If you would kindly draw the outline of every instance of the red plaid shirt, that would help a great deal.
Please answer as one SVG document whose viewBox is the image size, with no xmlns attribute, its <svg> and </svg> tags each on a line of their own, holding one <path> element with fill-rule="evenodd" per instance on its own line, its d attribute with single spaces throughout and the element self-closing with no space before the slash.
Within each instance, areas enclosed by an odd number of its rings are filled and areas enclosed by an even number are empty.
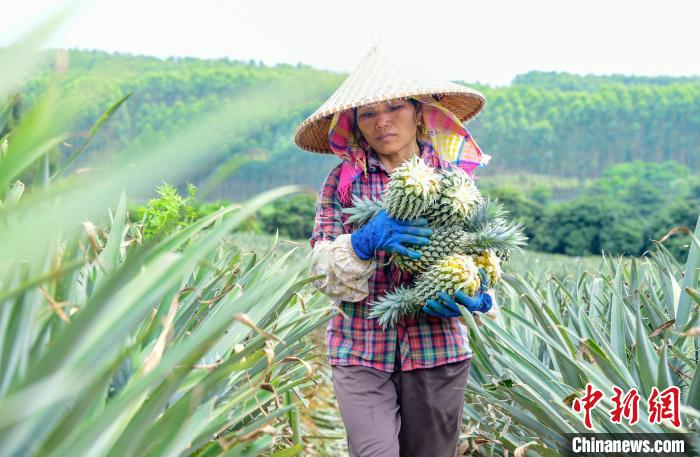
<svg viewBox="0 0 700 457">
<path fill-rule="evenodd" d="M 386 372 L 392 372 L 396 366 L 397 340 L 400 345 L 400 366 L 402 371 L 433 367 L 471 358 L 472 352 L 469 347 L 467 329 L 457 318 L 438 318 L 421 313 L 416 317 L 410 317 L 399 321 L 396 328 L 383 329 L 376 320 L 367 318 L 368 305 L 388 291 L 394 290 L 397 286 L 409 284 L 413 278 L 411 274 L 400 271 L 394 264 L 388 264 L 389 254 L 378 250 L 375 273 L 369 278 L 369 297 L 359 302 L 342 302 L 340 306 L 345 314 L 339 314 L 330 321 L 326 331 L 327 355 L 331 365 L 350 366 L 358 365 L 371 367 Z M 315 225 L 310 242 L 312 248 L 317 240 L 334 240 L 338 235 L 352 232 L 352 225 L 343 224 L 349 216 L 342 212 L 342 206 L 337 194 L 340 171 L 340 165 L 330 171 L 317 200 Z M 352 195 L 379 199 L 389 177 L 383 165 L 373 152 L 368 156 L 368 173 L 352 183 Z M 439 159 L 428 144 L 422 147 L 421 158 L 434 168 L 449 168 L 450 164 Z"/>
</svg>

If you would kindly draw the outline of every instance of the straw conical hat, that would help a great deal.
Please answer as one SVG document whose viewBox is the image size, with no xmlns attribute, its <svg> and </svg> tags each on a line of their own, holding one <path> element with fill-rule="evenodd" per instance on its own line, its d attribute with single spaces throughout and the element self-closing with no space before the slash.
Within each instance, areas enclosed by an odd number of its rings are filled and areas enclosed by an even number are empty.
<svg viewBox="0 0 700 457">
<path fill-rule="evenodd" d="M 452 82 L 437 80 L 420 75 L 417 71 L 409 69 L 405 70 L 390 60 L 380 51 L 372 50 L 361 62 L 326 102 L 298 127 L 295 136 L 295 143 L 301 148 L 312 152 L 331 153 L 332 151 L 328 142 L 328 133 L 332 117 L 335 113 L 368 104 L 399 98 L 433 95 L 463 122 L 472 118 L 480 112 L 485 102 L 485 96 L 478 91 Z"/>
</svg>

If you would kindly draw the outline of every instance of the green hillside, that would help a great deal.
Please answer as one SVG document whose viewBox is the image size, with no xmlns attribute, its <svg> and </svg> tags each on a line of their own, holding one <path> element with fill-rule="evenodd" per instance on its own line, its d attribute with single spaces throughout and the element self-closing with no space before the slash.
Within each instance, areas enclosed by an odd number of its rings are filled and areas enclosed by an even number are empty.
<svg viewBox="0 0 700 457">
<path fill-rule="evenodd" d="M 480 171 L 483 177 L 503 180 L 512 175 L 533 174 L 552 177 L 554 188 L 560 181 L 563 189 L 572 189 L 577 181 L 600 176 L 612 164 L 634 160 L 653 162 L 676 161 L 696 172 L 700 169 L 700 78 L 690 78 L 610 76 L 606 77 L 534 72 L 516 77 L 512 85 L 501 88 L 477 86 L 487 97 L 486 110 L 468 126 L 484 150 L 493 156 L 492 165 Z M 164 139 L 204 113 L 212 111 L 225 99 L 233 99 L 291 79 L 302 80 L 329 96 L 345 76 L 300 65 L 266 66 L 256 62 L 178 58 L 163 60 L 151 57 L 111 54 L 95 51 L 69 51 L 64 70 L 56 73 L 48 63 L 43 76 L 26 84 L 20 100 L 21 107 L 29 107 L 51 79 L 57 79 L 65 91 L 79 94 L 81 108 L 74 130 L 87 130 L 103 110 L 126 93 L 134 93 L 93 144 L 92 156 L 115 154 L 126 144 L 140 145 Z M 300 151 L 293 145 L 292 136 L 295 127 L 324 101 L 316 95 L 303 104 L 290 106 L 273 119 L 263 123 L 248 138 L 231 137 L 227 148 L 214 160 L 202 163 L 187 179 L 198 184 L 233 156 L 263 152 L 266 160 L 247 164 L 216 190 L 213 197 L 240 199 L 279 184 L 298 183 L 317 188 L 327 172 L 339 159 Z"/>
</svg>

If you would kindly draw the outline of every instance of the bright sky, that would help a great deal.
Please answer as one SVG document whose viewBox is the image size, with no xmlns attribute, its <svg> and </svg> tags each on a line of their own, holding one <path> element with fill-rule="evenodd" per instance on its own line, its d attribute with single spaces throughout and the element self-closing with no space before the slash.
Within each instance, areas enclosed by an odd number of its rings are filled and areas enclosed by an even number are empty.
<svg viewBox="0 0 700 457">
<path fill-rule="evenodd" d="M 532 70 L 563 71 L 581 74 L 700 75 L 700 0 L 594 0 L 580 1 L 558 0 L 409 1 L 365 0 L 259 0 L 255 1 L 215 0 L 180 1 L 176 0 L 91 0 L 77 10 L 63 30 L 49 45 L 56 47 L 74 47 L 160 56 L 186 56 L 261 60 L 266 64 L 302 62 L 323 69 L 350 71 L 375 42 L 387 53 L 400 58 L 411 56 L 445 78 L 498 85 L 508 84 L 515 75 Z M 1 46 L 9 44 L 62 2 L 54 0 L 5 0 L 2 9 Z"/>
</svg>

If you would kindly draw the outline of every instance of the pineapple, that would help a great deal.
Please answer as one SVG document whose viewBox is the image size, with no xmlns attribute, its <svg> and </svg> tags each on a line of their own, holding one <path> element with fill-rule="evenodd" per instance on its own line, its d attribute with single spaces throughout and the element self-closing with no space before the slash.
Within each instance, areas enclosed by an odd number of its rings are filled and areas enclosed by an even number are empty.
<svg viewBox="0 0 700 457">
<path fill-rule="evenodd" d="M 433 233 L 430 238 L 430 243 L 425 246 L 412 246 L 412 249 L 421 253 L 420 259 L 416 260 L 410 258 L 402 255 L 395 255 L 393 259 L 397 266 L 403 270 L 415 273 L 420 273 L 425 271 L 433 264 L 445 257 L 452 254 L 466 254 L 468 247 L 473 245 L 476 239 L 476 235 L 465 231 L 459 226 L 439 226 L 437 227 L 431 227 Z"/>
<path fill-rule="evenodd" d="M 445 256 L 453 254 L 468 255 L 482 253 L 486 250 L 490 250 L 501 257 L 507 259 L 511 251 L 521 251 L 520 247 L 524 242 L 521 226 L 517 223 L 508 223 L 504 221 L 495 221 L 499 223 L 488 222 L 483 226 L 476 226 L 476 231 L 472 232 L 464 229 L 466 225 L 456 225 L 432 227 L 433 233 L 427 246 L 413 246 L 412 249 L 422 254 L 420 259 L 416 260 L 400 255 L 394 255 L 393 260 L 400 269 L 414 273 L 421 273 L 425 271 L 433 264 Z"/>
<path fill-rule="evenodd" d="M 375 201 L 369 198 L 352 197 L 353 206 L 342 211 L 351 215 L 345 223 L 353 223 L 356 228 L 369 221 L 376 213 L 385 207 L 391 216 L 401 219 L 415 219 L 426 216 L 431 226 L 448 225 L 463 221 L 473 209 L 484 203 L 484 199 L 469 176 L 460 169 L 442 170 L 438 173 L 415 156 L 391 173 L 391 180 L 384 192 L 382 201 Z"/>
<path fill-rule="evenodd" d="M 462 169 L 456 168 L 448 170 L 442 170 L 440 174 L 440 182 L 439 195 L 436 201 L 428 210 L 425 215 L 431 225 L 448 225 L 457 223 L 463 221 L 474 207 L 483 202 L 483 198 L 471 178 Z"/>
<path fill-rule="evenodd" d="M 383 194 L 383 205 L 390 216 L 399 219 L 418 219 L 435 201 L 438 194 L 440 177 L 435 169 L 426 164 L 418 156 L 414 156 L 391 173 L 391 178 Z"/>
<path fill-rule="evenodd" d="M 460 169 L 440 170 L 438 185 L 434 187 L 435 171 L 415 156 L 392 173 L 392 179 L 382 201 L 375 201 L 369 198 L 353 197 L 353 207 L 342 210 L 350 216 L 345 223 L 352 223 L 357 227 L 362 226 L 384 208 L 392 214 L 400 213 L 402 218 L 412 220 L 422 217 L 427 217 L 433 233 L 428 246 L 413 246 L 421 255 L 419 261 L 395 254 L 392 259 L 402 270 L 414 273 L 424 273 L 430 266 L 445 256 L 453 254 L 478 254 L 489 248 L 504 260 L 508 259 L 511 251 L 519 250 L 524 241 L 521 224 L 507 222 L 502 205 L 481 195 L 469 176 Z M 416 203 L 415 192 L 418 187 L 425 190 L 425 198 Z M 432 201 L 424 212 L 417 207 Z M 435 199 L 431 197 L 433 190 L 437 193 Z M 404 194 L 411 188 L 415 190 L 408 192 L 409 198 Z M 407 212 L 412 208 L 417 208 L 414 213 Z M 387 201 L 394 202 L 387 206 Z M 420 182 L 425 185 L 416 186 Z M 389 206 L 395 209 L 389 211 Z"/>
<path fill-rule="evenodd" d="M 438 196 L 440 177 L 437 171 L 425 163 L 415 156 L 405 162 L 391 173 L 389 182 L 382 195 L 382 201 L 376 201 L 366 197 L 362 198 L 353 196 L 352 200 L 353 206 L 342 211 L 350 216 L 345 223 L 353 223 L 356 228 L 362 226 L 375 216 L 381 209 L 386 209 L 389 215 L 398 219 L 416 219 L 422 217 L 423 213 L 434 203 Z"/>
<path fill-rule="evenodd" d="M 356 229 L 364 225 L 380 211 L 384 208 L 383 202 L 373 200 L 367 197 L 359 197 L 352 195 L 352 207 L 343 209 L 343 213 L 349 214 L 351 216 L 346 220 L 345 224 L 352 223 Z"/>
<path fill-rule="evenodd" d="M 437 299 L 437 292 L 445 292 L 452 295 L 457 291 L 462 291 L 470 296 L 478 293 L 481 285 L 477 266 L 471 257 L 462 255 L 450 255 L 444 257 L 423 274 L 411 288 L 400 287 L 393 292 L 387 294 L 371 304 L 370 318 L 378 318 L 379 322 L 384 328 L 395 325 L 399 319 L 411 315 L 416 315 L 425 304 L 427 299 Z"/>
<path fill-rule="evenodd" d="M 502 276 L 502 272 L 499 258 L 493 250 L 486 250 L 472 257 L 477 268 L 482 268 L 488 276 L 489 282 L 489 288 L 493 288 L 500 280 Z"/>
<path fill-rule="evenodd" d="M 437 172 L 415 156 L 394 171 L 380 201 L 364 198 L 353 198 L 353 207 L 342 211 L 351 215 L 346 222 L 361 226 L 384 208 L 394 218 L 410 220 L 426 217 L 433 232 L 428 246 L 411 246 L 422 255 L 418 261 L 396 254 L 391 257 L 399 268 L 418 275 L 410 287 L 401 287 L 371 303 L 370 318 L 377 318 L 383 327 L 394 326 L 399 319 L 419 312 L 428 299 L 437 298 L 438 291 L 453 295 L 457 291 L 476 296 L 481 286 L 479 268 L 483 268 L 492 287 L 502 278 L 501 262 L 508 259 L 512 250 L 520 251 L 524 240 L 521 223 L 506 221 L 503 205 L 482 196 L 469 176 L 458 169 Z"/>
</svg>

